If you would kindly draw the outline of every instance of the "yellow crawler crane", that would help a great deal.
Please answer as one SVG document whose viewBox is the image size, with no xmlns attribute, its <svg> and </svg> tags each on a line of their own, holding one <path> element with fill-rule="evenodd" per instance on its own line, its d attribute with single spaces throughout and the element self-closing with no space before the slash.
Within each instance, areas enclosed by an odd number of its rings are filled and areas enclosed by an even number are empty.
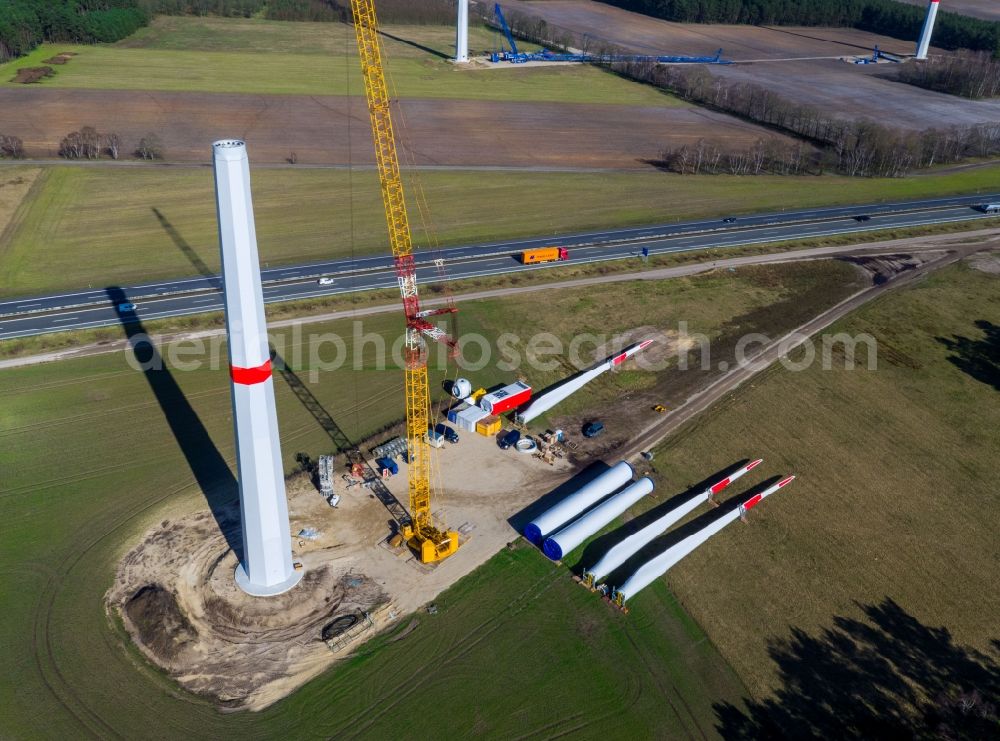
<svg viewBox="0 0 1000 741">
<path fill-rule="evenodd" d="M 430 403 L 425 336 L 447 344 L 454 352 L 456 344 L 446 333 L 428 321 L 428 317 L 453 312 L 454 308 L 426 311 L 420 309 L 411 234 L 407 213 L 390 110 L 390 103 L 382 61 L 382 52 L 373 0 L 352 0 L 351 5 L 369 112 L 388 231 L 406 318 L 405 359 L 406 432 L 408 445 L 410 522 L 402 523 L 402 535 L 424 563 L 436 562 L 454 553 L 459 548 L 459 533 L 437 527 L 431 517 L 430 446 L 427 440 L 430 417 Z"/>
</svg>

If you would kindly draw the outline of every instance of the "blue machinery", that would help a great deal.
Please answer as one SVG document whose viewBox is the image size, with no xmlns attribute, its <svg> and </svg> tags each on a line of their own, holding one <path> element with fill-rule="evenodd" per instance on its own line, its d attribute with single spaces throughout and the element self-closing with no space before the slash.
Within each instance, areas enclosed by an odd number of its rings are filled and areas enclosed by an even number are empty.
<svg viewBox="0 0 1000 741">
<path fill-rule="evenodd" d="M 713 57 L 672 56 L 618 54 L 556 53 L 544 49 L 538 52 L 528 53 L 519 51 L 515 40 L 503 13 L 500 4 L 496 3 L 494 7 L 494 13 L 496 21 L 508 43 L 510 50 L 494 51 L 491 55 L 491 61 L 496 62 L 504 61 L 516 64 L 532 61 L 553 62 L 588 62 L 597 63 L 630 62 L 680 63 L 725 64 L 733 63 L 722 59 L 722 49 L 720 48 Z"/>
</svg>

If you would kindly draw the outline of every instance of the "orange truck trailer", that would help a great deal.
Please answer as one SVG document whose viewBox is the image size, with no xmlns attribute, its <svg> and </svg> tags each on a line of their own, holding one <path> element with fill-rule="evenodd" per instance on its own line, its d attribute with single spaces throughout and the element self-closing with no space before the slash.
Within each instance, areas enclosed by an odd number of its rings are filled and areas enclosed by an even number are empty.
<svg viewBox="0 0 1000 741">
<path fill-rule="evenodd" d="M 522 263 L 526 265 L 546 262 L 567 260 L 569 256 L 567 248 L 553 246 L 529 250 L 522 251 L 520 258 Z"/>
</svg>

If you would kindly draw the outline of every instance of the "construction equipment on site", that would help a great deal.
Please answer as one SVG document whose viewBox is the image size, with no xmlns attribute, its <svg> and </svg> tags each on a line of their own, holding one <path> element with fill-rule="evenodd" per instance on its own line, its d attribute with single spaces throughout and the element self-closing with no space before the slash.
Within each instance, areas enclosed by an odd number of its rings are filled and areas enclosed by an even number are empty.
<svg viewBox="0 0 1000 741">
<path fill-rule="evenodd" d="M 526 424 L 537 418 L 604 373 L 617 367 L 653 343 L 652 338 L 631 345 L 620 352 L 603 360 L 587 369 L 547 389 L 535 397 L 517 412 L 517 419 L 519 423 Z"/>
<path fill-rule="evenodd" d="M 544 540 L 542 546 L 543 553 L 553 561 L 558 561 L 630 508 L 641 499 L 653 491 L 654 484 L 651 478 L 643 477 L 618 492 Z"/>
<path fill-rule="evenodd" d="M 371 456 L 376 459 L 385 457 L 394 458 L 400 457 L 405 455 L 407 451 L 407 442 L 404 438 L 396 437 L 384 443 L 371 449 Z"/>
<path fill-rule="evenodd" d="M 657 404 L 652 407 L 652 410 L 658 413 L 662 414 L 667 412 L 667 408 L 661 404 Z"/>
<path fill-rule="evenodd" d="M 627 612 L 624 604 L 636 594 L 664 574 L 677 563 L 729 524 L 739 519 L 745 519 L 746 513 L 764 499 L 793 481 L 796 476 L 788 476 L 779 482 L 752 496 L 711 523 L 676 543 L 651 560 L 641 566 L 620 586 L 611 591 L 611 603 Z"/>
<path fill-rule="evenodd" d="M 443 529 L 433 521 L 431 510 L 430 447 L 426 434 L 429 428 L 430 404 L 425 337 L 447 344 L 454 355 L 458 346 L 446 332 L 427 320 L 431 316 L 455 312 L 454 305 L 432 310 L 421 310 L 419 301 L 411 232 L 406 207 L 390 107 L 389 94 L 383 67 L 381 43 L 373 0 L 351 0 L 351 7 L 371 125 L 377 165 L 390 242 L 405 315 L 404 377 L 410 520 L 400 523 L 402 534 L 423 563 L 436 562 L 454 553 L 459 548 L 459 532 Z"/>
<path fill-rule="evenodd" d="M 320 488 L 320 492 L 324 499 L 329 501 L 334 495 L 333 485 L 335 473 L 334 468 L 334 458 L 330 455 L 320 455 L 318 463 L 318 475 Z"/>
<path fill-rule="evenodd" d="M 714 56 L 643 55 L 633 54 L 594 54 L 583 52 L 557 53 L 543 49 L 537 52 L 520 52 L 499 3 L 494 5 L 494 24 L 500 29 L 510 48 L 509 51 L 501 49 L 491 53 L 491 61 L 496 62 L 524 63 L 529 62 L 575 62 L 598 63 L 631 62 L 647 62 L 671 64 L 697 63 L 706 64 L 732 64 L 731 60 L 722 60 L 722 48 L 718 49 Z"/>
<path fill-rule="evenodd" d="M 544 538 L 569 522 L 597 503 L 633 480 L 634 471 L 631 465 L 622 461 L 607 470 L 538 516 L 525 526 L 524 537 L 531 542 L 541 545 Z"/>
<path fill-rule="evenodd" d="M 693 497 L 666 512 L 661 516 L 638 531 L 628 536 L 609 549 L 595 565 L 584 569 L 582 583 L 590 589 L 595 589 L 601 580 L 624 564 L 634 555 L 704 503 L 712 503 L 714 497 L 744 475 L 763 463 L 762 459 L 756 459 L 734 471 L 710 485 Z"/>
</svg>

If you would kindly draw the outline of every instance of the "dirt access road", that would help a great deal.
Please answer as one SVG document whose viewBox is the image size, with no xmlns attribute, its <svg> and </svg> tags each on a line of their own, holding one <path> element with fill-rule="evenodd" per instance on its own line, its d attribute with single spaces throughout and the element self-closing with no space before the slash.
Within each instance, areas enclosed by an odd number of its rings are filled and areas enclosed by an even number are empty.
<svg viewBox="0 0 1000 741">
<path fill-rule="evenodd" d="M 369 165 L 375 163 L 364 98 L 270 95 L 73 90 L 26 87 L 0 89 L 0 132 L 22 138 L 28 157 L 57 157 L 60 139 L 71 131 L 91 125 L 103 133 L 116 132 L 123 138 L 126 157 L 146 134 L 155 133 L 162 142 L 166 158 L 171 161 L 209 163 L 211 141 L 236 136 L 248 141 L 254 163 L 287 163 L 293 152 L 300 164 Z M 557 103 L 407 99 L 400 102 L 398 118 L 409 165 L 434 166 L 579 167 L 609 169 L 647 169 L 664 148 L 697 141 L 708 133 L 744 147 L 759 139 L 778 136 L 762 128 L 719 113 L 688 106 L 630 106 Z M 480 70 L 466 74 L 503 74 L 499 71 Z"/>
<path fill-rule="evenodd" d="M 1000 238 L 995 237 L 971 244 L 959 244 L 945 240 L 938 245 L 925 244 L 924 249 L 934 250 L 947 247 L 945 254 L 930 259 L 914 269 L 896 274 L 888 281 L 876 284 L 857 293 L 763 348 L 749 359 L 746 365 L 734 368 L 688 398 L 684 403 L 672 410 L 670 416 L 661 422 L 655 423 L 638 433 L 622 456 L 638 461 L 642 452 L 652 448 L 697 415 L 790 352 L 850 313 L 887 292 L 910 285 L 926 277 L 929 273 L 985 251 L 1000 249 Z M 984 260 L 991 265 L 996 261 Z"/>
<path fill-rule="evenodd" d="M 586 35 L 641 53 L 704 55 L 723 47 L 724 57 L 738 64 L 706 67 L 711 73 L 725 79 L 762 85 L 798 103 L 806 103 L 825 113 L 846 118 L 865 117 L 903 128 L 916 129 L 1000 121 L 1000 101 L 973 101 L 921 89 L 893 81 L 895 64 L 857 65 L 839 61 L 840 57 L 870 54 L 876 44 L 885 52 L 904 55 L 913 54 L 915 43 L 852 29 L 830 28 L 684 24 L 668 22 L 588 0 L 515 1 L 509 7 L 544 18 L 548 24 L 579 37 Z"/>
</svg>

